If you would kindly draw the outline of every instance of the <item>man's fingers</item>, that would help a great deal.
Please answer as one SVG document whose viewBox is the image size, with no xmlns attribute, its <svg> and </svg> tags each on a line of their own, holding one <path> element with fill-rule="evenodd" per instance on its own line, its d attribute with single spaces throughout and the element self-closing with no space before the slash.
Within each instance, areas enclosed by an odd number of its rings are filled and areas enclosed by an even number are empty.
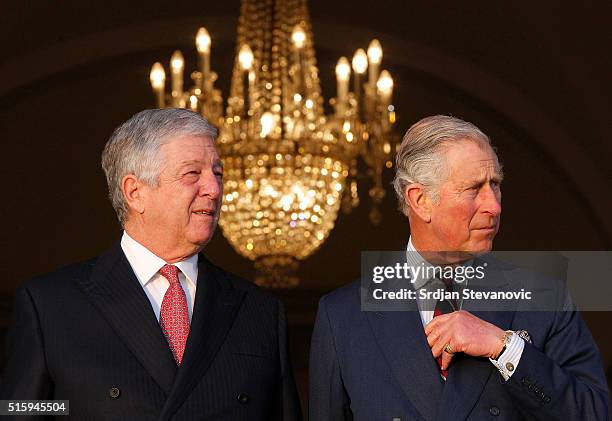
<svg viewBox="0 0 612 421">
<path fill-rule="evenodd" d="M 442 355 L 442 370 L 447 370 L 450 365 L 452 359 L 454 355 L 447 352 L 443 351 L 441 355 Z"/>
<path fill-rule="evenodd" d="M 440 335 L 440 333 L 439 329 L 435 329 L 437 330 L 431 330 L 427 335 L 427 341 L 430 348 L 434 347 L 433 346 L 436 342 Z"/>
<path fill-rule="evenodd" d="M 433 318 L 425 327 L 425 333 L 428 337 L 437 324 L 436 319 L 437 318 Z"/>
<path fill-rule="evenodd" d="M 450 315 L 450 313 L 448 314 L 444 314 L 433 318 L 425 327 L 425 334 L 428 335 L 431 331 L 444 324 L 447 320 Z"/>
<path fill-rule="evenodd" d="M 447 340 L 445 335 L 444 337 L 440 338 L 436 338 L 433 342 L 431 346 L 432 353 L 435 358 L 436 358 L 442 354 L 445 346 L 448 342 L 448 338 Z"/>
</svg>

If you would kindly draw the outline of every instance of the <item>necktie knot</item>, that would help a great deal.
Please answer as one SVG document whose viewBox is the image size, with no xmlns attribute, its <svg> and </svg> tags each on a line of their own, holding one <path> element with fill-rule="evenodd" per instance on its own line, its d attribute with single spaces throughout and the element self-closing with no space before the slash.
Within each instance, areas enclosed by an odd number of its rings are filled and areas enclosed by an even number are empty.
<svg viewBox="0 0 612 421">
<path fill-rule="evenodd" d="M 167 279 L 169 281 L 170 285 L 172 285 L 179 282 L 178 275 L 178 269 L 177 267 L 173 265 L 165 264 L 159 271 L 161 275 Z"/>
</svg>

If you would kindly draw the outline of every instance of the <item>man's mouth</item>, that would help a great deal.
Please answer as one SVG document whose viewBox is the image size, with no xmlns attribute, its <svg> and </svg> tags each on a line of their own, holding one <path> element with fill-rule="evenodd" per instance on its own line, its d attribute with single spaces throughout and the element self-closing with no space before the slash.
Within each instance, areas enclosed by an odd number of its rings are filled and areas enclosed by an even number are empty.
<svg viewBox="0 0 612 421">
<path fill-rule="evenodd" d="M 196 210 L 191 213 L 193 213 L 197 215 L 202 215 L 215 216 L 216 213 L 215 210 L 205 209 L 201 210 Z"/>
</svg>

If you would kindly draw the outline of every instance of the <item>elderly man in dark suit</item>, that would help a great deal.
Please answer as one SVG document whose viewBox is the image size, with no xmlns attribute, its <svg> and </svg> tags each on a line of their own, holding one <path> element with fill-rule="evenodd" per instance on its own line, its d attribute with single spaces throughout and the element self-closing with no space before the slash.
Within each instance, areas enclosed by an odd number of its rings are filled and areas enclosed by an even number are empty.
<svg viewBox="0 0 612 421">
<path fill-rule="evenodd" d="M 367 311 L 368 300 L 359 295 L 369 291 L 357 282 L 333 292 L 321 299 L 312 341 L 310 373 L 310 417 L 311 421 L 350 420 L 367 421 L 525 419 L 552 420 L 605 420 L 609 418 L 609 395 L 597 348 L 579 313 L 572 309 L 564 291 L 557 306 L 546 311 L 520 311 L 517 302 L 479 304 L 476 300 L 457 299 L 453 289 L 462 287 L 437 274 L 414 277 L 413 291 L 441 291 L 450 293 L 432 303 L 426 294 L 407 301 L 404 311 Z M 485 254 L 490 251 L 500 223 L 502 174 L 500 164 L 487 136 L 472 124 L 453 117 L 433 116 L 417 122 L 406 133 L 397 156 L 397 172 L 394 184 L 401 208 L 410 222 L 410 237 L 404 259 L 413 267 L 450 269 L 458 273 L 458 269 L 490 261 L 484 283 L 491 283 L 505 291 L 516 289 L 523 282 L 536 282 L 535 278 L 518 268 L 493 260 Z"/>
<path fill-rule="evenodd" d="M 104 150 L 101 162 L 108 181 L 110 199 L 124 229 L 121 241 L 99 257 L 67 267 L 28 282 L 18 289 L 8 336 L 8 364 L 0 390 L 0 399 L 13 400 L 69 399 L 70 418 L 82 420 L 301 420 L 299 403 L 287 352 L 285 315 L 281 303 L 270 294 L 212 264 L 201 252 L 215 231 L 221 206 L 223 166 L 215 147 L 216 129 L 195 112 L 179 109 L 141 111 L 115 130 Z"/>
</svg>

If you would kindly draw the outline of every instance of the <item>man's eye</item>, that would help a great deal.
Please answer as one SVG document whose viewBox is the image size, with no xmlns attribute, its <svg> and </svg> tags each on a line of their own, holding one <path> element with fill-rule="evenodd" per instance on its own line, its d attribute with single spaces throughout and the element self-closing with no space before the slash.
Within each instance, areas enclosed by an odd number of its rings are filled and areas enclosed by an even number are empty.
<svg viewBox="0 0 612 421">
<path fill-rule="evenodd" d="M 189 175 L 199 175 L 200 173 L 200 171 L 199 171 L 193 170 L 195 171 L 190 171 L 186 174 Z"/>
</svg>

